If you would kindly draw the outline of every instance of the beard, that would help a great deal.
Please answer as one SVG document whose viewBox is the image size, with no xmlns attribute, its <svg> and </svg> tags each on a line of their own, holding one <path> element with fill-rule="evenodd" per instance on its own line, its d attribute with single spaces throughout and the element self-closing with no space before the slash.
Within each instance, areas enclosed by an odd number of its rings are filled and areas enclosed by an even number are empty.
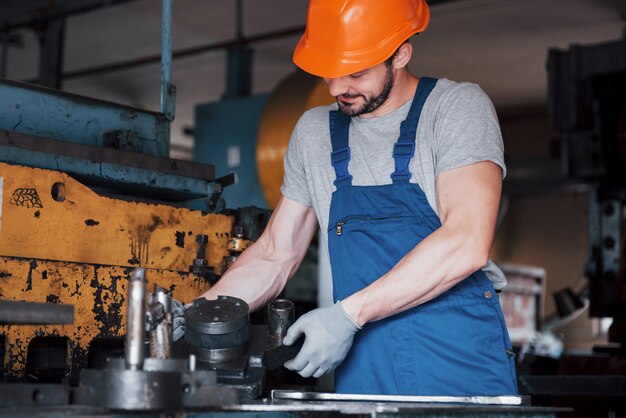
<svg viewBox="0 0 626 418">
<path fill-rule="evenodd" d="M 343 97 L 352 98 L 362 97 L 364 99 L 364 103 L 359 107 L 354 104 L 347 104 L 343 102 L 338 98 L 336 98 L 339 110 L 344 114 L 351 117 L 369 113 L 374 111 L 386 102 L 393 87 L 394 83 L 393 71 L 392 71 L 391 66 L 387 66 L 387 70 L 384 83 L 380 93 L 375 96 L 368 98 L 364 95 L 360 94 L 350 95 L 343 95 Z"/>
</svg>

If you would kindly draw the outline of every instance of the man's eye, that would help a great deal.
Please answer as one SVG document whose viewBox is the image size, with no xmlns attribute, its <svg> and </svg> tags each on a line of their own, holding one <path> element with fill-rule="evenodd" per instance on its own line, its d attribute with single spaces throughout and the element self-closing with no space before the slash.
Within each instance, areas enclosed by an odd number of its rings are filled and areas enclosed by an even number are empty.
<svg viewBox="0 0 626 418">
<path fill-rule="evenodd" d="M 362 76 L 362 73 L 354 73 L 356 74 L 351 74 L 351 78 L 358 78 Z"/>
</svg>

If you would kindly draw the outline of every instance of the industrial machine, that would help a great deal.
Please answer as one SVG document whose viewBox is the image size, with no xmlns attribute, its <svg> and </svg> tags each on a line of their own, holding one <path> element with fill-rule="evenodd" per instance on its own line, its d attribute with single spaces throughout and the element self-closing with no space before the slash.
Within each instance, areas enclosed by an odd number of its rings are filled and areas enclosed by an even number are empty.
<svg viewBox="0 0 626 418">
<path fill-rule="evenodd" d="M 412 416 L 461 416 L 469 413 L 490 416 L 552 417 L 555 409 L 527 407 L 522 404 L 527 401 L 518 396 L 475 397 L 342 395 L 296 390 L 273 390 L 268 398 L 257 399 L 263 394 L 266 372 L 280 367 L 301 348 L 302 340 L 289 347 L 282 345 L 282 339 L 294 319 L 294 306 L 289 300 L 275 300 L 268 307 L 268 325 L 250 325 L 248 307 L 244 301 L 223 295 L 212 301 L 198 299 L 185 311 L 186 327 L 185 340 L 172 342 L 173 300 L 165 290 L 156 285 L 146 304 L 147 269 L 137 268 L 132 271 L 126 281 L 126 328 L 124 352 L 120 358 L 107 358 L 103 364 L 95 364 L 81 370 L 79 384 L 0 383 L 0 415 L 63 416 L 70 414 L 82 416 L 127 416 L 122 414 L 184 415 L 203 417 L 221 416 L 229 412 L 235 415 L 249 414 L 288 417 L 300 414 L 308 416 L 350 415 L 387 416 L 391 415 Z M 149 347 L 146 351 L 146 331 L 149 335 Z"/>
<path fill-rule="evenodd" d="M 29 314 L 35 305 L 9 305 L 0 321 L 3 374 L 6 380 L 78 381 L 80 369 L 120 350 L 126 330 L 126 278 L 134 267 L 147 268 L 148 285 L 167 289 L 171 296 L 186 303 L 194 299 L 214 282 L 250 242 L 261 234 L 270 211 L 251 208 L 225 211 L 222 189 L 233 182 L 233 177 L 215 178 L 214 166 L 168 158 L 170 123 L 174 119 L 175 87 L 171 82 L 171 31 L 172 1 L 163 1 L 161 109 L 157 112 L 130 107 L 9 80 L 0 80 L 0 300 L 52 305 L 72 305 L 74 310 L 73 321 L 55 321 L 54 316 L 33 321 Z"/>
<path fill-rule="evenodd" d="M 537 367 L 535 373 L 521 377 L 523 389 L 535 398 L 536 403 L 544 405 L 570 405 L 583 414 L 624 414 L 626 410 L 623 401 L 626 394 L 626 291 L 624 207 L 626 195 L 626 38 L 614 42 L 585 46 L 574 45 L 567 50 L 551 50 L 548 57 L 549 95 L 549 115 L 552 126 L 561 132 L 561 158 L 564 171 L 569 178 L 586 185 L 588 190 L 588 259 L 583 267 L 588 281 L 583 296 L 589 299 L 589 313 L 591 317 L 608 317 L 613 319 L 609 332 L 609 344 L 594 347 L 592 354 L 564 356 L 548 366 Z"/>
</svg>

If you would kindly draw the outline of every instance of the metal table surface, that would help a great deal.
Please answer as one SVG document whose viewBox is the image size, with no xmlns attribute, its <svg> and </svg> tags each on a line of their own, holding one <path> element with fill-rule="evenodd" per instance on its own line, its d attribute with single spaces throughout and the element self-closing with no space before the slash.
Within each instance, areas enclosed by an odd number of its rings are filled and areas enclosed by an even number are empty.
<svg viewBox="0 0 626 418">
<path fill-rule="evenodd" d="M 557 412 L 568 412 L 567 408 L 536 407 L 520 405 L 498 405 L 450 403 L 410 402 L 339 401 L 309 401 L 265 399 L 258 401 L 210 409 L 199 409 L 179 411 L 139 412 L 113 411 L 100 408 L 77 406 L 39 407 L 9 407 L 0 409 L 0 417 L 27 417 L 31 418 L 56 417 L 74 418 L 83 417 L 129 418 L 136 417 L 183 418 L 227 418 L 232 417 L 255 418 L 333 417 L 337 416 L 358 417 L 435 417 L 439 418 L 454 417 L 497 417 L 542 418 L 555 417 Z"/>
</svg>

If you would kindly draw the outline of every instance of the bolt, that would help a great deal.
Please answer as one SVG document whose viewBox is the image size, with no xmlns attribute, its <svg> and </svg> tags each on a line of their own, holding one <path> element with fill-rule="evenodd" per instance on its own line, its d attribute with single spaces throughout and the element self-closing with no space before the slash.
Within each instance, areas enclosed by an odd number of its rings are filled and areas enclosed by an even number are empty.
<svg viewBox="0 0 626 418">
<path fill-rule="evenodd" d="M 615 209 L 613 205 L 611 204 L 606 204 L 604 207 L 604 215 L 609 216 L 613 215 L 615 213 Z"/>
<path fill-rule="evenodd" d="M 607 248 L 611 249 L 615 247 L 615 240 L 611 237 L 609 236 L 604 239 L 604 246 Z"/>
</svg>

